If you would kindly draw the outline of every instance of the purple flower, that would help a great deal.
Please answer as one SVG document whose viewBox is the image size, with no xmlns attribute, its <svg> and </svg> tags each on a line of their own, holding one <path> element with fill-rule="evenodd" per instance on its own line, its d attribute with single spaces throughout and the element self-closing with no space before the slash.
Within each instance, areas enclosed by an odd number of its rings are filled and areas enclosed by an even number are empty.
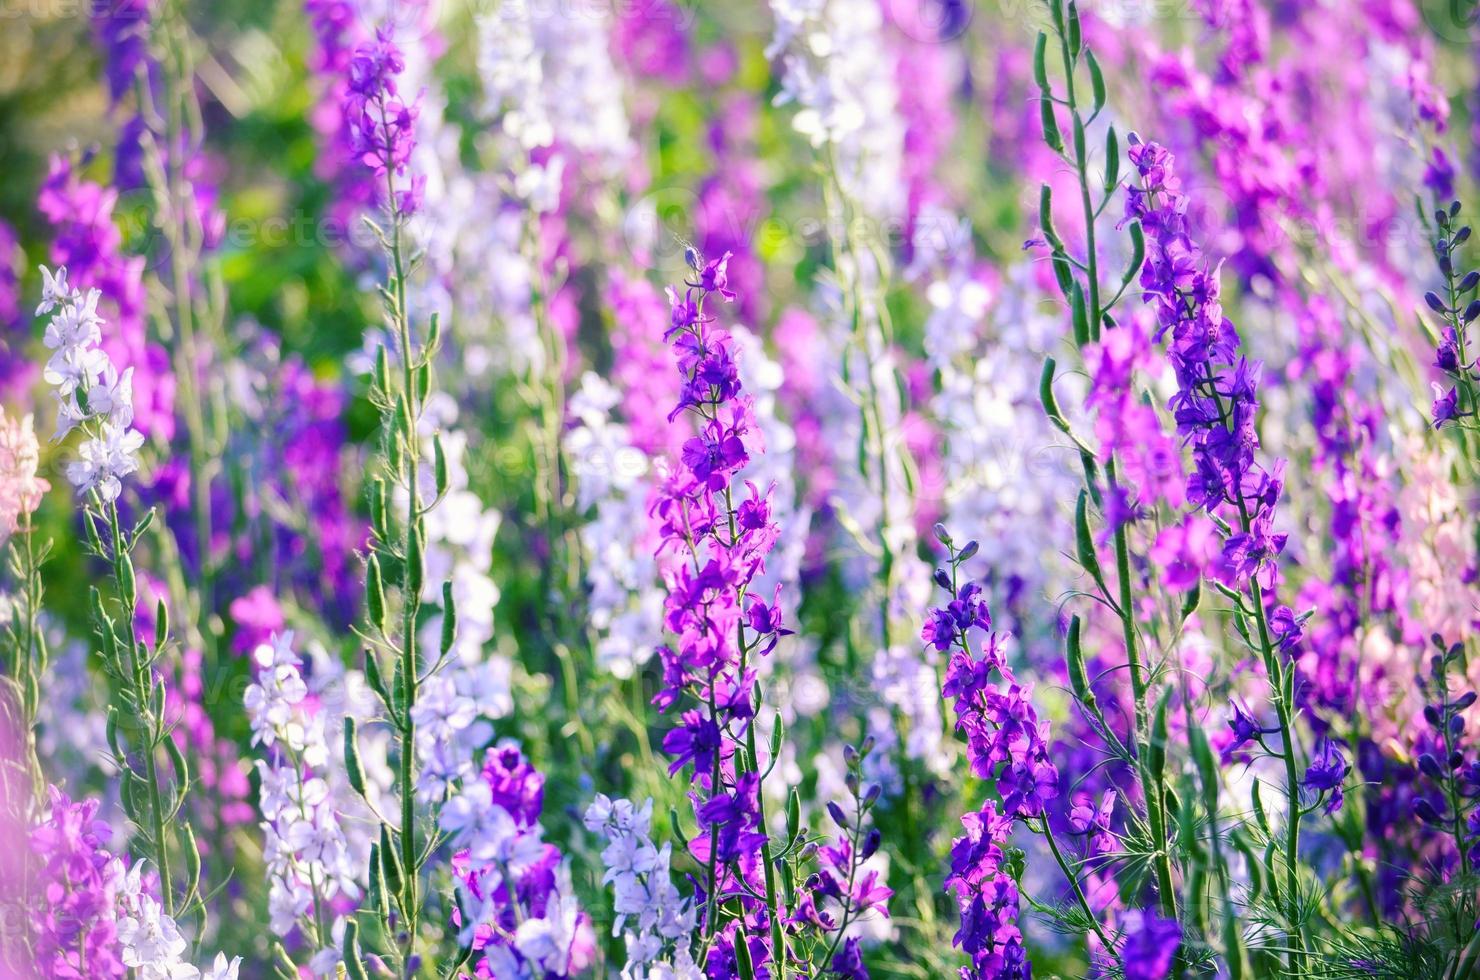
<svg viewBox="0 0 1480 980">
<path fill-rule="evenodd" d="M 997 811 L 989 800 L 980 811 L 963 816 L 962 823 L 966 833 L 953 842 L 951 853 L 951 871 L 946 880 L 946 887 L 956 898 L 960 913 L 960 926 L 952 942 L 970 956 L 972 965 L 961 973 L 965 980 L 993 978 L 1031 978 L 1031 968 L 1016 924 L 1020 913 L 1020 898 L 1016 882 L 1001 868 L 1004 857 L 1002 846 L 1011 834 L 1012 820 Z"/>
<path fill-rule="evenodd" d="M 868 980 L 869 974 L 860 951 L 859 940 L 855 937 L 849 937 L 835 954 L 830 965 L 832 972 L 844 980 Z"/>
<path fill-rule="evenodd" d="M 1162 919 L 1153 912 L 1133 909 L 1125 913 L 1122 945 L 1119 951 L 1126 980 L 1165 980 L 1171 972 L 1176 953 L 1182 942 L 1181 926 L 1174 920 Z"/>
<path fill-rule="evenodd" d="M 1458 405 L 1458 392 L 1456 386 L 1451 386 L 1446 394 L 1437 383 L 1433 385 L 1435 396 L 1432 406 L 1432 412 L 1433 424 L 1436 429 L 1442 427 L 1444 423 L 1454 420 L 1461 415 Z"/>
<path fill-rule="evenodd" d="M 373 41 L 358 45 L 348 63 L 348 82 L 343 104 L 344 117 L 349 128 L 351 152 L 377 177 L 383 180 L 404 174 L 415 143 L 414 130 L 419 108 L 415 101 L 408 105 L 398 91 L 397 78 L 405 68 L 405 61 L 389 27 L 382 27 Z M 422 184 L 414 179 L 410 187 L 397 192 L 395 198 L 386 202 L 404 214 L 412 214 L 420 202 Z"/>
<path fill-rule="evenodd" d="M 1348 771 L 1348 763 L 1337 747 L 1334 741 L 1328 738 L 1322 738 L 1306 771 L 1304 784 L 1308 789 L 1322 793 L 1331 792 L 1330 797 L 1325 807 L 1325 813 L 1333 813 L 1341 808 L 1343 801 L 1342 784 Z"/>
</svg>

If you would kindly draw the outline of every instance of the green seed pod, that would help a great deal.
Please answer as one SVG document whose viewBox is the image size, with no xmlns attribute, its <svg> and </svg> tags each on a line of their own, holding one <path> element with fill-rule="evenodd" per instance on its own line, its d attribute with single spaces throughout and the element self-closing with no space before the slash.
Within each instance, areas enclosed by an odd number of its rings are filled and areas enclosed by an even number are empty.
<svg viewBox="0 0 1480 980">
<path fill-rule="evenodd" d="M 1072 285 L 1070 300 L 1073 335 L 1077 346 L 1082 348 L 1094 339 L 1091 329 L 1085 294 L 1080 284 L 1076 281 Z"/>
<path fill-rule="evenodd" d="M 1241 980 L 1245 975 L 1245 961 L 1246 957 L 1242 931 L 1233 904 L 1228 903 L 1224 911 L 1222 926 L 1222 933 L 1225 961 L 1229 971 L 1230 980 Z"/>
<path fill-rule="evenodd" d="M 414 380 L 416 387 L 414 399 L 417 404 L 422 404 L 431 388 L 431 366 L 430 361 L 424 361 L 414 370 Z"/>
<path fill-rule="evenodd" d="M 457 623 L 455 603 L 451 581 L 444 581 L 442 588 L 442 609 L 443 613 L 439 649 L 442 657 L 447 656 L 454 643 Z"/>
<path fill-rule="evenodd" d="M 1114 189 L 1118 184 L 1120 161 L 1120 153 L 1117 133 L 1114 127 L 1110 125 L 1107 129 L 1105 145 L 1105 165 L 1103 185 L 1107 193 Z M 1090 59 L 1092 70 L 1097 69 L 1097 63 L 1091 54 Z"/>
<path fill-rule="evenodd" d="M 171 735 L 166 735 L 163 740 L 168 755 L 180 788 L 180 793 L 182 800 L 190 782 L 188 764 L 182 752 Z"/>
<path fill-rule="evenodd" d="M 383 343 L 377 348 L 375 373 L 377 386 L 382 393 L 389 393 L 391 389 L 391 373 L 387 348 Z"/>
<path fill-rule="evenodd" d="M 369 859 L 369 877 L 367 891 L 368 905 L 371 911 L 382 921 L 387 917 L 388 907 L 384 876 L 379 852 L 380 846 L 378 841 L 371 844 Z"/>
<path fill-rule="evenodd" d="M 1040 119 L 1044 141 L 1054 152 L 1062 154 L 1064 150 L 1064 144 L 1054 110 L 1054 105 L 1051 100 L 1041 97 L 1039 101 L 1040 111 Z"/>
<path fill-rule="evenodd" d="M 155 516 L 155 508 L 150 507 L 139 519 L 131 530 L 125 534 L 125 547 L 130 548 L 152 527 Z"/>
<path fill-rule="evenodd" d="M 1071 288 L 1074 284 L 1073 273 L 1067 255 L 1062 252 L 1056 251 L 1052 257 L 1052 265 L 1057 285 L 1062 295 L 1067 299 L 1071 293 Z"/>
<path fill-rule="evenodd" d="M 1199 608 L 1202 593 L 1201 581 L 1199 580 L 1188 593 L 1184 598 L 1181 609 L 1181 615 L 1184 620 Z"/>
<path fill-rule="evenodd" d="M 1081 619 L 1075 614 L 1070 621 L 1066 638 L 1066 655 L 1070 684 L 1076 699 L 1086 705 L 1095 705 L 1096 698 L 1088 678 L 1081 645 Z"/>
<path fill-rule="evenodd" d="M 370 481 L 368 492 L 371 527 L 376 538 L 383 541 L 388 538 L 388 514 L 386 506 L 385 489 L 384 481 L 377 477 Z"/>
<path fill-rule="evenodd" d="M 86 529 L 89 545 L 93 553 L 101 556 L 105 554 L 103 542 L 94 514 L 90 511 L 85 511 L 85 519 L 84 524 Z"/>
<path fill-rule="evenodd" d="M 366 650 L 364 659 L 365 663 L 365 674 L 367 683 L 370 687 L 386 704 L 391 703 L 381 674 L 377 656 L 371 650 Z"/>
<path fill-rule="evenodd" d="M 1043 183 L 1040 188 L 1039 207 L 1039 224 L 1045 238 L 1055 252 L 1063 251 L 1063 243 L 1056 230 L 1053 219 L 1052 206 L 1052 191 L 1049 184 Z"/>
<path fill-rule="evenodd" d="M 358 921 L 352 917 L 345 919 L 343 935 L 342 953 L 348 980 L 369 980 L 360 951 L 358 939 Z"/>
<path fill-rule="evenodd" d="M 1258 826 L 1267 837 L 1271 835 L 1270 825 L 1262 799 L 1262 783 L 1256 776 L 1252 789 L 1252 803 Z"/>
<path fill-rule="evenodd" d="M 1104 585 L 1102 573 L 1088 522 L 1088 503 L 1086 491 L 1081 490 L 1078 495 L 1075 513 L 1076 537 L 1076 546 L 1078 562 L 1095 580 L 1103 589 Z"/>
<path fill-rule="evenodd" d="M 1051 356 L 1046 358 L 1040 375 L 1039 390 L 1040 402 L 1047 417 L 1062 428 L 1061 414 L 1053 392 L 1053 385 L 1056 368 L 1056 361 Z"/>
<path fill-rule="evenodd" d="M 1096 114 L 1106 105 L 1106 89 L 1104 77 L 1100 66 L 1092 50 L 1087 50 L 1086 54 L 1091 83 L 1093 102 L 1093 110 Z"/>
<path fill-rule="evenodd" d="M 739 974 L 745 980 L 754 980 L 754 969 L 748 945 L 743 934 L 736 937 L 733 947 Z"/>
<path fill-rule="evenodd" d="M 1082 31 L 1077 4 L 1077 0 L 1069 0 L 1068 9 L 1068 21 L 1067 38 L 1071 55 L 1077 58 L 1082 49 Z"/>
<path fill-rule="evenodd" d="M 1132 256 L 1122 280 L 1122 285 L 1127 285 L 1140 274 L 1145 262 L 1145 247 L 1144 232 L 1139 222 L 1130 223 L 1129 228 L 1132 246 Z"/>
<path fill-rule="evenodd" d="M 184 839 L 184 851 L 187 869 L 187 885 L 186 896 L 192 896 L 198 894 L 202 867 L 201 857 L 193 831 L 189 823 L 185 823 L 183 827 Z"/>
<path fill-rule="evenodd" d="M 414 603 L 419 599 L 423 587 L 425 571 L 423 561 L 424 542 L 421 528 L 416 526 L 409 537 L 409 549 L 406 558 L 405 578 L 407 594 L 403 601 Z"/>
<path fill-rule="evenodd" d="M 1198 768 L 1203 798 L 1204 807 L 1210 816 L 1216 816 L 1218 810 L 1220 785 L 1219 772 L 1204 731 L 1199 725 L 1189 725 L 1188 730 L 1194 762 Z"/>
<path fill-rule="evenodd" d="M 349 782 L 353 790 L 362 797 L 366 796 L 366 780 L 365 773 L 358 750 L 356 720 L 348 715 L 344 718 L 343 731 L 345 763 Z"/>
<path fill-rule="evenodd" d="M 1148 757 L 1148 764 L 1154 780 L 1158 783 L 1162 781 L 1165 775 L 1166 752 L 1168 737 L 1168 725 L 1167 716 L 1170 693 L 1159 701 L 1156 708 L 1152 727 Z"/>
<path fill-rule="evenodd" d="M 386 886 L 390 893 L 399 894 L 402 887 L 402 871 L 399 857 L 392 842 L 388 826 L 383 823 L 381 827 L 379 853 Z"/>
<path fill-rule="evenodd" d="M 164 646 L 169 634 L 169 616 L 166 604 L 161 599 L 157 601 L 156 610 L 155 639 L 155 651 L 161 650 Z"/>
<path fill-rule="evenodd" d="M 366 572 L 366 591 L 367 611 L 370 625 L 381 634 L 386 631 L 386 610 L 381 567 L 378 556 L 372 552 L 368 558 Z"/>
<path fill-rule="evenodd" d="M 1037 35 L 1034 53 L 1034 77 L 1043 98 L 1051 97 L 1046 65 L 1047 35 L 1040 31 Z"/>
<path fill-rule="evenodd" d="M 116 757 L 122 757 L 124 753 L 118 735 L 118 712 L 116 706 L 109 705 L 107 711 L 107 717 L 105 725 L 105 731 L 106 741 L 110 749 Z"/>
<path fill-rule="evenodd" d="M 133 609 L 135 605 L 137 584 L 135 571 L 130 555 L 124 554 L 119 561 L 119 580 L 120 600 L 125 609 Z"/>
<path fill-rule="evenodd" d="M 433 435 L 433 444 L 434 470 L 436 492 L 439 497 L 445 494 L 449 484 L 448 465 L 445 452 L 440 435 Z"/>
<path fill-rule="evenodd" d="M 801 808 L 800 795 L 794 786 L 789 793 L 787 806 L 786 823 L 788 839 L 788 845 L 795 841 L 800 831 Z"/>
</svg>

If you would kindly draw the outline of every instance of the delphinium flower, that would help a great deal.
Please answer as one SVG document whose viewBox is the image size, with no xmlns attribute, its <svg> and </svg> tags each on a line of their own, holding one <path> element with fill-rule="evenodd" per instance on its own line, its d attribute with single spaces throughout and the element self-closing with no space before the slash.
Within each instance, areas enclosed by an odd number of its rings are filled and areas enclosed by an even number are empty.
<svg viewBox="0 0 1480 980">
<path fill-rule="evenodd" d="M 990 800 L 977 812 L 963 816 L 966 835 L 954 840 L 946 885 L 958 902 L 962 922 L 954 943 L 968 953 L 972 965 L 963 977 L 1031 977 L 1031 968 L 1017 922 L 1021 911 L 1017 877 L 1006 865 L 1004 846 L 1017 822 L 1044 836 L 1079 905 L 1108 956 L 1115 952 L 1084 892 L 1078 869 L 1070 865 L 1057 844 L 1046 810 L 1061 795 L 1058 769 L 1048 756 L 1050 732 L 1047 721 L 1040 721 L 1032 699 L 1032 686 L 1020 684 L 1005 661 L 1002 637 L 992 630 L 992 618 L 979 583 L 960 581 L 961 569 L 979 549 L 974 540 L 958 548 L 945 528 L 937 525 L 936 536 L 948 553 L 948 566 L 936 570 L 935 582 L 950 594 L 950 602 L 929 611 L 920 636 L 925 643 L 950 656 L 941 695 L 952 702 L 973 775 L 993 785 L 1001 804 Z"/>
<path fill-rule="evenodd" d="M 824 809 L 835 828 L 833 840 L 814 839 L 802 849 L 803 869 L 811 869 L 800 888 L 788 926 L 798 934 L 797 943 L 811 946 L 804 958 L 823 974 L 851 980 L 865 980 L 869 975 L 862 958 L 862 943 L 872 929 L 889 917 L 889 901 L 894 892 L 885 882 L 887 863 L 880 851 L 882 832 L 872 824 L 871 814 L 882 795 L 882 785 L 865 782 L 865 763 L 877 746 L 867 739 L 860 750 L 850 745 L 844 748 L 843 801 L 828 798 Z M 796 809 L 788 809 L 788 832 L 795 841 L 799 829 Z M 819 777 L 819 793 L 824 789 Z"/>
<path fill-rule="evenodd" d="M 1126 913 L 1121 924 L 1123 940 L 1120 950 L 1120 957 L 1123 964 L 1123 976 L 1128 980 L 1164 980 L 1171 976 L 1178 949 L 1182 941 L 1182 928 L 1176 920 L 1160 918 L 1155 912 L 1133 909 Z"/>
<path fill-rule="evenodd" d="M 354 144 L 350 117 L 345 110 L 349 81 L 349 64 L 358 45 L 368 40 L 356 5 L 348 0 L 304 0 L 304 11 L 309 21 L 313 42 L 308 57 L 309 71 L 318 77 L 314 86 L 315 103 L 308 114 L 312 124 L 319 134 L 321 152 L 315 156 L 314 174 L 331 187 L 332 197 L 328 211 L 335 230 L 341 234 L 350 233 L 359 217 L 375 201 L 376 187 L 362 178 L 359 156 Z"/>
<path fill-rule="evenodd" d="M 115 502 L 122 490 L 121 480 L 138 469 L 138 454 L 144 439 L 133 427 L 133 367 L 120 371 L 101 348 L 103 319 L 96 312 L 101 294 L 95 287 L 84 293 L 69 284 L 65 266 L 54 274 L 43 266 L 44 288 L 37 315 L 52 314 L 43 340 L 52 353 L 42 376 L 54 388 L 59 402 L 56 439 L 66 436 L 73 428 L 82 427 L 86 438 L 79 451 L 80 460 L 66 464 L 67 477 L 80 494 L 96 493 L 103 502 Z"/>
<path fill-rule="evenodd" d="M 704 975 L 694 960 L 698 922 L 694 904 L 673 883 L 670 870 L 671 844 L 655 845 L 651 835 L 652 799 L 648 799 L 640 808 L 627 799 L 613 800 L 599 793 L 584 813 L 584 823 L 588 831 L 601 834 L 607 843 L 601 854 L 606 870 L 602 880 L 612 890 L 613 934 L 623 936 L 627 957 L 622 976 L 670 977 L 674 980 L 697 980 Z"/>
<path fill-rule="evenodd" d="M 167 915 L 191 913 L 203 924 L 206 912 L 196 875 L 181 883 L 170 855 L 189 864 L 199 860 L 193 835 L 180 811 L 189 785 L 188 763 L 172 742 L 170 721 L 161 713 L 163 677 L 156 666 L 171 639 L 161 603 L 151 644 L 133 630 L 138 598 L 138 579 L 132 556 L 148 527 L 152 513 L 130 527 L 124 525 L 118 504 L 124 478 L 137 471 L 143 436 L 133 428 L 132 367 L 120 371 L 100 347 L 103 322 L 97 312 L 100 292 L 92 288 L 85 294 L 69 284 L 65 267 L 53 272 L 43 267 L 43 292 L 37 315 L 52 313 L 43 340 L 53 353 L 42 375 L 53 386 L 59 402 L 57 438 L 79 427 L 84 435 L 77 460 L 67 463 L 66 472 L 84 506 L 89 552 L 111 568 L 111 593 L 105 601 L 101 588 L 92 590 L 90 607 L 101 658 L 114 683 L 111 710 L 131 718 L 126 729 L 109 726 L 109 749 L 137 790 L 122 797 L 127 816 L 148 831 L 137 838 L 138 850 L 152 858 L 160 878 L 160 894 Z M 167 785 L 162 777 L 161 755 L 168 755 L 173 778 Z"/>
<path fill-rule="evenodd" d="M 646 513 L 652 489 L 652 465 L 647 455 L 631 443 L 628 427 L 611 416 L 623 397 L 618 390 L 595 374 L 587 372 L 569 403 L 574 423 L 564 436 L 577 490 L 577 509 L 591 516 L 579 529 L 586 561 L 587 611 L 595 637 L 595 663 L 618 678 L 629 678 L 652 657 L 663 622 L 662 594 L 657 585 L 657 568 Z"/>
<path fill-rule="evenodd" d="M 332 773 L 337 760 L 327 741 L 338 733 L 330 712 L 311 693 L 290 633 L 282 633 L 254 650 L 255 681 L 245 691 L 244 703 L 253 734 L 252 741 L 266 757 L 255 761 L 260 783 L 258 807 L 262 816 L 271 930 L 281 940 L 307 943 L 310 968 L 316 976 L 332 975 L 340 961 L 343 918 L 361 895 L 373 818 L 349 786 L 336 784 Z"/>
<path fill-rule="evenodd" d="M 459 928 L 459 944 L 474 951 L 476 976 L 493 978 L 537 976 L 556 978 L 578 975 L 591 964 L 595 946 L 589 917 L 581 910 L 571 884 L 569 870 L 558 848 L 543 840 L 539 819 L 543 801 L 544 777 L 526 761 L 516 746 L 505 744 L 489 748 L 481 774 L 465 781 L 441 809 L 440 825 L 454 851 L 453 868 L 459 899 L 453 920 Z"/>
<path fill-rule="evenodd" d="M 1480 316 L 1480 298 L 1473 297 L 1480 282 L 1480 270 L 1464 271 L 1460 264 L 1463 247 L 1471 235 L 1470 225 L 1455 226 L 1461 203 L 1456 202 L 1435 212 L 1434 252 L 1443 281 L 1444 295 L 1429 290 L 1424 298 L 1427 305 L 1440 319 L 1442 326 L 1434 364 L 1444 375 L 1449 386 L 1447 392 L 1436 383 L 1431 418 L 1436 429 L 1449 423 L 1473 429 L 1475 423 L 1470 421 L 1480 409 L 1480 377 L 1470 350 L 1468 332 L 1473 321 Z"/>
<path fill-rule="evenodd" d="M 29 851 L 35 862 L 28 892 L 33 903 L 29 911 L 34 975 L 46 978 L 120 978 L 129 976 L 144 980 L 237 980 L 241 959 L 218 954 L 208 969 L 198 969 L 185 958 L 191 948 L 172 916 L 161 906 L 154 874 L 146 874 L 142 861 L 129 865 L 106 849 L 112 830 L 106 821 L 97 820 L 98 800 L 72 801 L 53 786 L 49 791 L 49 808 L 29 833 Z"/>
<path fill-rule="evenodd" d="M 694 703 L 662 742 L 672 759 L 670 774 L 689 769 L 699 831 L 689 842 L 689 851 L 703 867 L 704 963 L 724 962 L 747 953 L 757 968 L 781 956 L 782 907 L 763 810 L 763 771 L 754 723 L 759 699 L 755 662 L 769 653 L 785 633 L 778 599 L 748 593 L 777 537 L 767 490 L 741 481 L 748 462 L 761 451 L 752 402 L 740 378 L 732 338 L 717 326 L 708 302 L 729 297 L 725 256 L 705 262 L 689 253 L 693 276 L 680 291 L 670 287 L 671 316 L 667 334 L 677 358 L 682 390 L 669 420 L 685 419 L 693 433 L 660 486 L 653 512 L 663 538 L 659 559 L 666 590 L 666 622 L 675 644 L 660 649 L 664 686 L 653 701 L 664 712 L 687 697 Z M 735 901 L 747 919 L 750 948 L 737 954 L 737 920 L 722 921 L 728 904 Z"/>
<path fill-rule="evenodd" d="M 118 882 L 116 889 L 116 930 L 122 962 L 138 980 L 238 980 L 241 957 L 229 959 L 219 952 L 208 968 L 199 970 L 187 960 L 191 945 L 155 895 L 154 875 L 145 873 L 144 863 L 134 863 L 125 872 L 119 859 L 113 859 Z"/>
<path fill-rule="evenodd" d="M 113 833 L 108 823 L 97 818 L 99 803 L 95 798 L 75 802 L 52 786 L 44 815 L 29 832 L 29 851 L 34 858 L 33 879 L 26 885 L 37 900 L 28 912 L 34 967 L 41 977 L 123 978 L 127 973 L 118 942 L 117 897 L 123 883 L 124 867 L 105 846 Z"/>
<path fill-rule="evenodd" d="M 1127 219 L 1138 220 L 1151 236 L 1140 282 L 1159 319 L 1158 340 L 1164 340 L 1179 386 L 1168 405 L 1194 461 L 1186 486 L 1187 503 L 1219 523 L 1224 539 L 1220 555 L 1208 572 L 1257 626 L 1257 637 L 1249 641 L 1260 656 L 1271 691 L 1284 692 L 1303 631 L 1303 618 L 1277 602 L 1278 561 L 1288 536 L 1274 528 L 1275 507 L 1283 488 L 1283 460 L 1267 468 L 1258 460 L 1258 388 L 1261 366 L 1239 353 L 1239 336 L 1220 306 L 1218 269 L 1208 267 L 1198 246 L 1188 237 L 1185 219 L 1187 200 L 1181 193 L 1170 153 L 1156 143 L 1142 143 L 1132 134 L 1129 154 L 1142 183 L 1128 189 Z M 1293 900 L 1299 856 L 1299 831 L 1305 809 L 1300 798 L 1294 704 L 1281 692 L 1273 696 L 1281 742 L 1276 755 L 1283 761 L 1289 806 L 1285 829 L 1287 925 L 1295 942 L 1292 964 L 1304 962 L 1304 926 Z M 1328 812 L 1340 806 L 1346 762 L 1330 739 L 1322 742 L 1302 782 L 1328 800 Z"/>
</svg>

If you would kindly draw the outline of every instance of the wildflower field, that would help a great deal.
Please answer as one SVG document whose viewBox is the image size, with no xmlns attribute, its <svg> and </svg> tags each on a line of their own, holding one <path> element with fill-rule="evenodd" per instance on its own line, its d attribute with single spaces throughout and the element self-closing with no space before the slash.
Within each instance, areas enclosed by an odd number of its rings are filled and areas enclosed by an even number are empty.
<svg viewBox="0 0 1480 980">
<path fill-rule="evenodd" d="M 1480 9 L 1462 0 L 0 0 L 0 980 L 603 980 L 1480 979 L 1480 244 Z"/>
</svg>

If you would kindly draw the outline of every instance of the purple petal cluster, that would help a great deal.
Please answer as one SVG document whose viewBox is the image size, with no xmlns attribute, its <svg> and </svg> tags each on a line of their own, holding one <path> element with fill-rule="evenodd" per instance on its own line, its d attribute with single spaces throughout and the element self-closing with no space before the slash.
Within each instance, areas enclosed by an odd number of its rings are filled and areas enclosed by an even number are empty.
<svg viewBox="0 0 1480 980">
<path fill-rule="evenodd" d="M 379 178 L 394 186 L 393 176 L 404 176 L 415 143 L 415 122 L 419 111 L 417 99 L 408 103 L 397 89 L 397 77 L 406 69 L 405 59 L 390 28 L 382 27 L 373 40 L 358 46 L 348 63 L 348 84 L 342 111 L 349 127 L 350 146 L 355 156 Z M 417 175 L 408 188 L 396 192 L 395 207 L 404 216 L 419 210 L 425 178 Z"/>
<path fill-rule="evenodd" d="M 1283 460 L 1266 469 L 1255 458 L 1260 445 L 1256 425 L 1261 364 L 1240 355 L 1238 332 L 1222 312 L 1218 267 L 1210 267 L 1188 234 L 1186 215 L 1188 200 L 1181 192 L 1171 153 L 1157 143 L 1144 143 L 1132 135 L 1129 154 L 1142 183 L 1127 189 L 1126 221 L 1137 220 L 1148 234 L 1147 257 L 1140 279 L 1147 301 L 1155 307 L 1159 326 L 1155 339 L 1164 342 L 1179 385 L 1170 405 L 1179 433 L 1192 450 L 1193 470 L 1186 483 L 1187 502 L 1214 515 L 1227 508 L 1236 511 L 1241 527 L 1225 542 L 1218 571 L 1225 582 L 1240 589 L 1255 579 L 1265 588 L 1272 587 L 1287 535 L 1273 529 L 1275 505 L 1283 489 Z"/>
<path fill-rule="evenodd" d="M 118 939 L 116 897 L 123 882 L 124 866 L 105 847 L 112 829 L 97 817 L 99 803 L 95 798 L 74 802 L 59 789 L 51 787 L 47 814 L 31 831 L 29 845 L 37 866 L 31 892 L 40 899 L 30 911 L 36 970 L 44 978 L 121 978 L 127 973 Z"/>
<path fill-rule="evenodd" d="M 779 532 L 771 517 L 770 492 L 740 479 L 752 456 L 762 451 L 752 401 L 742 388 L 731 336 L 717 327 L 706 305 L 714 299 L 733 300 L 727 277 L 728 254 L 704 263 L 691 254 L 694 277 L 679 289 L 669 288 L 670 322 L 665 335 L 678 359 L 680 396 L 668 419 L 692 426 L 674 467 L 659 487 L 652 510 L 662 538 L 659 554 L 666 591 L 666 625 L 676 641 L 660 649 L 664 685 L 653 702 L 666 711 L 686 695 L 699 705 L 682 713 L 680 725 L 665 736 L 662 747 L 671 756 L 670 774 L 691 766 L 696 816 L 702 831 L 690 842 L 690 851 L 700 863 L 725 872 L 714 881 L 714 901 L 741 887 L 741 879 L 755 873 L 754 857 L 765 836 L 759 820 L 759 776 L 736 769 L 732 752 L 754 722 L 756 665 L 785 633 L 776 595 L 770 600 L 747 591 L 763 568 Z"/>
<path fill-rule="evenodd" d="M 960 910 L 961 924 L 952 942 L 970 956 L 970 965 L 961 969 L 962 980 L 1031 980 L 1032 970 L 1019 928 L 1020 896 L 1017 883 L 1004 866 L 1005 858 L 1003 847 L 1012 833 L 1013 820 L 989 801 L 978 811 L 961 817 L 966 834 L 953 840 L 946 886 L 955 896 Z"/>
</svg>

